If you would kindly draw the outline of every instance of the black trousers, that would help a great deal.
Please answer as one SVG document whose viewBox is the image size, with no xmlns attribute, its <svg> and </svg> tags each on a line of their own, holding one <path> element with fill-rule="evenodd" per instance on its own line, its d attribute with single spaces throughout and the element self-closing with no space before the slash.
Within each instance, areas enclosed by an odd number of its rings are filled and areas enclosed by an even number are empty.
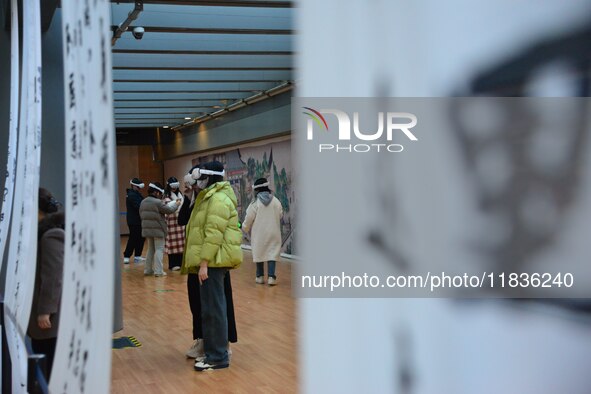
<svg viewBox="0 0 591 394">
<path fill-rule="evenodd" d="M 130 232 L 126 247 L 124 253 L 124 257 L 128 258 L 134 255 L 138 257 L 142 255 L 144 244 L 145 239 L 142 236 L 142 230 L 141 225 L 128 225 Z"/>
<path fill-rule="evenodd" d="M 201 308 L 201 303 L 199 279 L 197 274 L 188 274 L 187 285 L 189 303 L 193 319 L 193 339 L 203 338 L 203 324 Z M 233 302 L 230 272 L 227 272 L 224 277 L 224 292 L 226 301 L 226 305 L 228 329 L 228 341 L 232 343 L 237 343 L 237 333 Z"/>
<path fill-rule="evenodd" d="M 205 362 L 217 364 L 225 364 L 229 362 L 227 351 L 228 341 L 227 304 L 224 289 L 224 281 L 225 275 L 229 270 L 226 268 L 210 268 L 208 270 L 208 279 L 200 285 L 201 309 L 203 328 L 204 350 L 207 357 Z"/>
<path fill-rule="evenodd" d="M 183 254 L 181 253 L 177 253 L 179 254 L 168 254 L 169 268 L 170 269 L 172 269 L 174 267 L 181 267 L 182 263 L 182 258 Z"/>
<path fill-rule="evenodd" d="M 56 346 L 56 342 L 57 338 L 37 339 L 31 338 L 31 342 L 33 350 L 37 354 L 44 354 L 46 357 L 46 364 L 47 372 L 46 379 L 48 382 L 51 376 L 52 367 L 54 359 Z"/>
</svg>

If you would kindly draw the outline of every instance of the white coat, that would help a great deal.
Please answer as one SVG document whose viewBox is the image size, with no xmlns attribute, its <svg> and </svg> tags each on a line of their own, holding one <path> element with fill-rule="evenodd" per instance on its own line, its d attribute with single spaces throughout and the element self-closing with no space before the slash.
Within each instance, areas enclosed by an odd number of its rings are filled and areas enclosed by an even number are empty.
<svg viewBox="0 0 591 394">
<path fill-rule="evenodd" d="M 282 206 L 278 199 L 268 193 L 259 193 L 255 201 L 250 204 L 246 212 L 246 217 L 242 226 L 243 232 L 250 233 L 253 262 L 278 261 L 281 247 L 281 235 L 280 222 L 283 212 Z M 267 205 L 262 201 L 268 201 Z"/>
</svg>

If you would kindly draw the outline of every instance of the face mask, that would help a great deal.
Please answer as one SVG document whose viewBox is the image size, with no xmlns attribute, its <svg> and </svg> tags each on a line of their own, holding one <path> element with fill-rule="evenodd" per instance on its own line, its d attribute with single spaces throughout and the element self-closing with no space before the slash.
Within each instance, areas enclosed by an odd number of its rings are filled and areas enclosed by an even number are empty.
<svg viewBox="0 0 591 394">
<path fill-rule="evenodd" d="M 208 180 L 207 178 L 203 180 L 197 180 L 197 186 L 201 189 L 205 189 L 207 188 Z"/>
</svg>

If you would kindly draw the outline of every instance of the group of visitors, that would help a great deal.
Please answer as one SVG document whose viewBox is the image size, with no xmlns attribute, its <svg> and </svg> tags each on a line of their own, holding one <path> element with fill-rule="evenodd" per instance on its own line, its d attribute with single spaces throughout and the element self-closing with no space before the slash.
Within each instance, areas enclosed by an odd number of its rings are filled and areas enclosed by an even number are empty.
<svg viewBox="0 0 591 394">
<path fill-rule="evenodd" d="M 140 200 L 138 211 L 141 222 L 140 233 L 149 241 L 144 275 L 167 276 L 162 269 L 162 257 L 165 252 L 168 256 L 169 269 L 187 274 L 187 289 L 190 309 L 193 317 L 193 342 L 185 356 L 196 359 L 194 368 L 198 371 L 228 368 L 231 354 L 230 343 L 238 342 L 233 300 L 230 270 L 238 268 L 242 261 L 242 240 L 245 235 L 250 235 L 253 257 L 253 261 L 257 264 L 255 280 L 257 284 L 264 284 L 264 262 L 268 264 L 267 283 L 272 286 L 277 284 L 275 269 L 281 247 L 280 221 L 283 209 L 279 200 L 273 196 L 266 178 L 257 179 L 254 184 L 255 200 L 249 205 L 242 227 L 238 217 L 236 196 L 229 182 L 224 180 L 225 173 L 223 163 L 213 161 L 192 167 L 184 179 L 184 193 L 180 193 L 180 183 L 174 176 L 168 179 L 166 189 L 157 182 L 149 183 L 148 197 Z M 128 260 L 134 250 L 138 256 L 137 248 L 133 243 L 139 244 L 136 237 L 132 237 L 131 229 L 125 256 Z M 144 185 L 135 177 L 131 182 L 132 188 L 128 190 L 127 197 L 135 200 L 136 189 Z M 129 202 L 128 209 L 136 209 L 138 204 Z M 128 220 L 136 218 L 136 211 L 130 215 L 128 210 Z"/>
<path fill-rule="evenodd" d="M 193 319 L 192 330 L 193 342 L 185 356 L 195 359 L 194 369 L 199 371 L 228 368 L 231 355 L 230 343 L 238 342 L 230 270 L 240 267 L 243 259 L 241 245 L 244 236 L 250 236 L 253 260 L 256 264 L 256 284 L 264 284 L 264 262 L 268 264 L 267 283 L 272 286 L 277 284 L 275 269 L 281 246 L 280 220 L 282 215 L 282 205 L 273 195 L 265 178 L 257 179 L 253 186 L 255 198 L 247 209 L 243 225 L 239 221 L 236 196 L 229 182 L 224 179 L 224 165 L 216 160 L 193 167 L 184 178 L 184 193 L 180 191 L 180 182 L 174 177 L 169 178 L 165 188 L 158 182 L 149 183 L 146 198 L 140 192 L 146 186 L 139 178 L 133 178 L 126 192 L 127 218 L 129 237 L 124 253 L 124 264 L 129 264 L 132 256 L 135 264 L 145 263 L 144 275 L 163 277 L 167 275 L 163 267 L 163 254 L 168 254 L 169 269 L 187 275 L 187 288 L 189 304 Z M 60 204 L 47 189 L 39 188 L 38 254 L 34 294 L 28 331 L 34 352 L 46 354 L 48 378 L 51 373 L 57 336 L 63 277 L 65 230 L 65 216 Z M 148 244 L 146 259 L 142 257 L 145 239 Z"/>
<path fill-rule="evenodd" d="M 253 186 L 255 197 L 247 209 L 242 227 L 238 217 L 236 196 L 229 182 L 224 180 L 224 165 L 216 160 L 193 167 L 183 179 L 185 188 L 183 194 L 179 180 L 170 176 L 165 187 L 158 182 L 148 183 L 148 195 L 144 198 L 140 191 L 146 186 L 139 178 L 132 178 L 126 194 L 127 218 L 129 237 L 123 256 L 123 264 L 129 264 L 133 255 L 135 264 L 145 263 L 144 275 L 163 277 L 167 275 L 163 267 L 164 252 L 168 255 L 169 269 L 187 275 L 187 290 L 193 322 L 193 343 L 185 356 L 195 359 L 195 370 L 200 371 L 227 368 L 230 364 L 230 344 L 238 341 L 230 272 L 242 263 L 242 236 L 250 236 L 253 260 L 256 264 L 256 284 L 265 284 L 264 262 L 268 264 L 267 283 L 272 286 L 277 284 L 275 266 L 281 247 L 280 221 L 283 211 L 280 201 L 273 195 L 266 178 L 257 179 Z M 34 294 L 28 330 L 34 352 L 45 354 L 47 359 L 48 378 L 51 373 L 57 337 L 63 278 L 65 232 L 65 217 L 60 204 L 47 189 L 39 188 L 39 201 L 38 255 Z M 146 259 L 142 257 L 145 239 L 148 244 Z"/>
</svg>

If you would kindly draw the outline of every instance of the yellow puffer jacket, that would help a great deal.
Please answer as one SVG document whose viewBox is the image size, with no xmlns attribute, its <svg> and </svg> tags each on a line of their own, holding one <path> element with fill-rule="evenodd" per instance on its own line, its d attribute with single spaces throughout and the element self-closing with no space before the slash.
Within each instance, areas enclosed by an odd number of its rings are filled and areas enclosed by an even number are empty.
<svg viewBox="0 0 591 394">
<path fill-rule="evenodd" d="M 237 198 L 228 181 L 216 183 L 201 191 L 197 197 L 188 223 L 186 227 L 186 242 L 181 273 L 197 273 L 202 260 L 208 260 L 208 267 L 217 268 L 238 268 L 243 260 L 241 247 L 242 233 L 238 227 Z"/>
</svg>

